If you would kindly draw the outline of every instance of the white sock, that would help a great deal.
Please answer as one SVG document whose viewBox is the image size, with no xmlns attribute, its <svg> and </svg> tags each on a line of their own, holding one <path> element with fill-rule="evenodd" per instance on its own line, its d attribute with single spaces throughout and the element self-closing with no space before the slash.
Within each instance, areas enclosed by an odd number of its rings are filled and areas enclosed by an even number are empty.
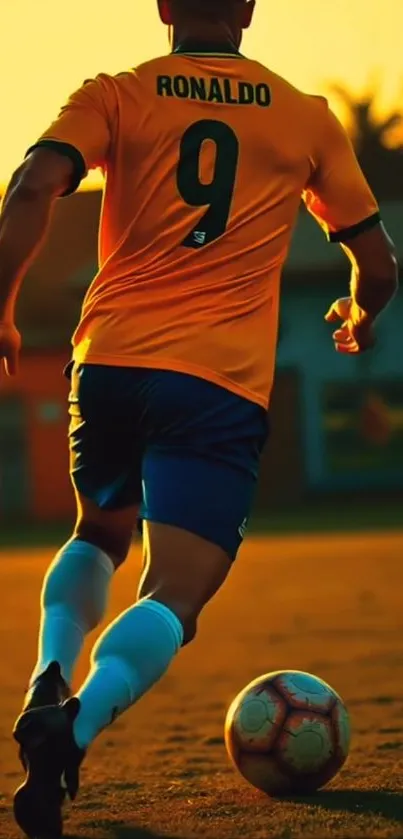
<svg viewBox="0 0 403 839">
<path fill-rule="evenodd" d="M 74 666 L 81 651 L 86 634 L 96 627 L 104 615 L 110 582 L 115 569 L 111 559 L 102 551 L 92 544 L 79 540 L 70 540 L 57 554 L 46 575 L 42 589 L 41 604 L 41 620 L 38 650 L 38 659 L 29 684 L 53 661 L 59 662 L 64 679 L 70 684 Z"/>
<path fill-rule="evenodd" d="M 82 705 L 74 723 L 74 736 L 79 748 L 87 748 L 101 730 L 112 723 L 114 719 L 138 700 L 164 674 L 183 641 L 183 627 L 176 615 L 166 606 L 154 600 L 144 599 L 119 616 L 106 630 L 95 645 L 91 659 L 92 667 L 87 679 L 77 695 Z"/>
</svg>

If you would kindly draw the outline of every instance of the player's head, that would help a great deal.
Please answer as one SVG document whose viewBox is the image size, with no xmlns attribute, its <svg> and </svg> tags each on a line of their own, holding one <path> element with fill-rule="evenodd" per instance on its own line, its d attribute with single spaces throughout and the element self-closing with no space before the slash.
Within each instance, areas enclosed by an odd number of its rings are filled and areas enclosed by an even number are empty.
<svg viewBox="0 0 403 839">
<path fill-rule="evenodd" d="M 179 42 L 187 37 L 196 38 L 203 40 L 209 39 L 214 40 L 231 39 L 238 47 L 241 43 L 243 30 L 250 26 L 255 6 L 255 0 L 157 0 L 161 19 L 170 29 L 174 42 Z"/>
</svg>

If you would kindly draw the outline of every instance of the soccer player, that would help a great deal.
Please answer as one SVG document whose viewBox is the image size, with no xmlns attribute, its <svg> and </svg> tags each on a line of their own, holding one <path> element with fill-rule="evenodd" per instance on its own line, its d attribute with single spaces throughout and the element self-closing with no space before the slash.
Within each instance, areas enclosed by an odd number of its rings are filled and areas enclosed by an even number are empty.
<svg viewBox="0 0 403 839">
<path fill-rule="evenodd" d="M 14 733 L 28 775 L 14 797 L 15 818 L 28 836 L 55 839 L 62 833 L 62 805 L 66 790 L 72 800 L 77 793 L 81 760 L 96 736 L 161 678 L 182 646 L 194 638 L 200 613 L 225 580 L 245 535 L 262 447 L 268 434 L 268 407 L 274 372 L 280 277 L 302 196 L 331 242 L 341 243 L 353 266 L 350 296 L 334 302 L 325 318 L 341 323 L 332 336 L 338 352 L 356 354 L 374 344 L 374 323 L 397 289 L 397 268 L 392 245 L 382 225 L 378 205 L 360 169 L 348 138 L 324 98 L 303 94 L 273 72 L 240 52 L 242 33 L 252 22 L 255 0 L 157 0 L 161 19 L 170 29 L 172 52 L 114 77 L 102 73 L 73 94 L 55 121 L 29 150 L 7 189 L 0 222 L 0 352 L 9 374 L 16 373 L 20 339 L 13 316 L 20 282 L 44 240 L 55 199 L 74 192 L 89 169 L 101 166 L 106 176 L 100 231 L 99 271 L 85 298 L 81 319 L 73 338 L 73 359 L 69 369 L 71 474 L 77 501 L 77 521 L 71 538 L 57 554 L 44 580 L 38 658 Z M 112 575 L 126 558 L 138 518 L 144 533 L 144 569 L 135 604 L 113 622 L 95 644 L 89 675 L 75 697 L 69 696 L 73 669 L 86 636 L 103 617 Z"/>
</svg>

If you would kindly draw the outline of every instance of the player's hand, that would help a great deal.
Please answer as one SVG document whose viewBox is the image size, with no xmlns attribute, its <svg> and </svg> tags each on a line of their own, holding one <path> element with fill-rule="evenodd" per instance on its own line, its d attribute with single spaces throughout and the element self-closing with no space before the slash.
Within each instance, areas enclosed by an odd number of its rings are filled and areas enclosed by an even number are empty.
<svg viewBox="0 0 403 839">
<path fill-rule="evenodd" d="M 334 323 L 341 320 L 341 325 L 332 335 L 336 351 L 340 353 L 355 354 L 364 352 L 374 347 L 376 341 L 374 332 L 373 321 L 354 302 L 351 297 L 338 299 L 334 302 L 325 316 L 325 320 L 329 323 Z"/>
<path fill-rule="evenodd" d="M 18 368 L 19 355 L 21 344 L 21 338 L 20 334 L 15 326 L 12 322 L 5 322 L 0 321 L 0 360 L 4 362 L 5 371 L 8 376 L 13 376 L 17 374 Z"/>
</svg>

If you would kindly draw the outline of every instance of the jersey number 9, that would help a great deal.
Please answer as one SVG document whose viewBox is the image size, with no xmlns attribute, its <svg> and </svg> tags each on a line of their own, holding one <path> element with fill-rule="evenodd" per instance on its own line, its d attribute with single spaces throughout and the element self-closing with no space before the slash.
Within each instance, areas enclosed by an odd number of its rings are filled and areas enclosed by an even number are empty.
<svg viewBox="0 0 403 839">
<path fill-rule="evenodd" d="M 235 186 L 239 156 L 239 142 L 234 130 L 224 122 L 212 120 L 201 120 L 191 125 L 184 134 L 181 141 L 179 161 L 177 171 L 177 185 L 179 193 L 186 204 L 195 207 L 203 207 L 208 205 L 208 209 L 181 244 L 185 247 L 200 248 L 212 242 L 224 234 L 228 223 Z M 216 158 L 213 178 L 210 184 L 205 184 L 200 181 L 200 158 L 202 146 L 206 140 L 212 140 L 216 146 Z"/>
</svg>

